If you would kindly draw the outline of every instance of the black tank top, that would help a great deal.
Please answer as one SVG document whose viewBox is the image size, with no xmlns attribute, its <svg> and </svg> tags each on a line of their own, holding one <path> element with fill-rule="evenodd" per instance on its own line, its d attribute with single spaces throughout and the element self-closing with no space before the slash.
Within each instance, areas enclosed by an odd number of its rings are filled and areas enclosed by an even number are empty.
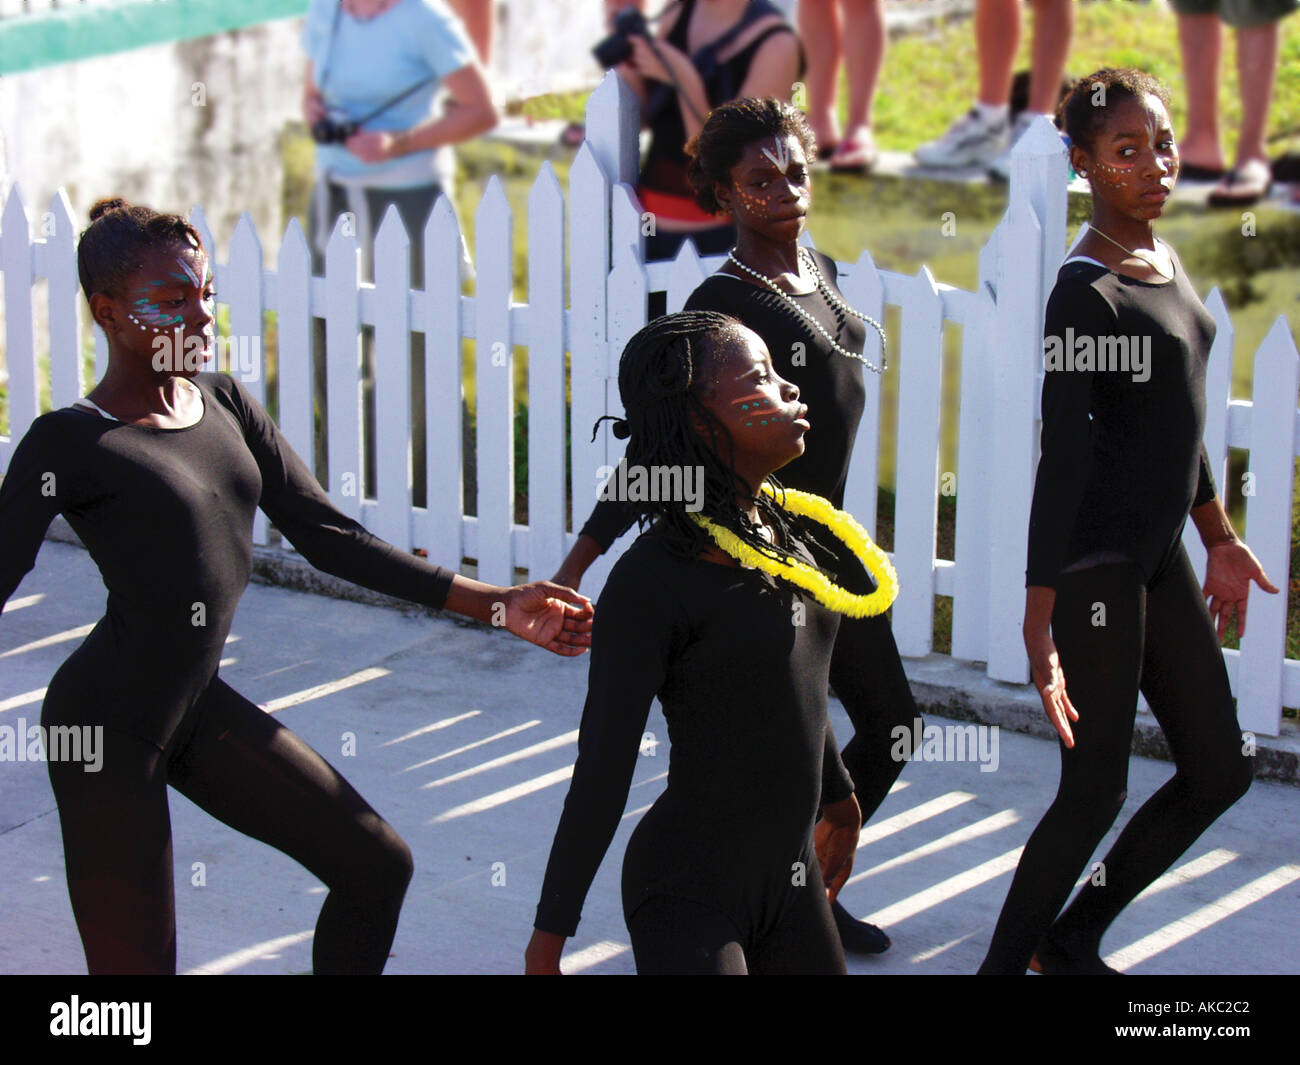
<svg viewBox="0 0 1300 1065">
<path fill-rule="evenodd" d="M 714 107 L 738 97 L 755 54 L 768 37 L 781 33 L 794 33 L 779 9 L 769 0 L 752 0 L 736 25 L 693 54 L 689 53 L 687 42 L 688 28 L 697 0 L 683 0 L 682 10 L 665 40 L 690 56 L 701 77 L 710 106 Z M 652 137 L 640 178 L 641 187 L 686 197 L 694 197 L 686 178 L 687 157 L 684 152 L 686 133 L 674 86 L 657 82 L 647 99 L 646 114 Z M 771 15 L 782 16 L 782 23 L 759 33 L 748 45 L 724 61 L 716 57 L 749 26 Z M 800 75 L 805 67 L 801 50 Z"/>
</svg>

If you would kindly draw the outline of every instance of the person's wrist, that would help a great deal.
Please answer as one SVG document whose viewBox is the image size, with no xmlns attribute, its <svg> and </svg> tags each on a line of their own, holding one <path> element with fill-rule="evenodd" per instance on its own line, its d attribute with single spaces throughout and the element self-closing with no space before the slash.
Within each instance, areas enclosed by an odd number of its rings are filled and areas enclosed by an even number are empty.
<svg viewBox="0 0 1300 1065">
<path fill-rule="evenodd" d="M 409 154 L 411 150 L 410 143 L 410 130 L 401 130 L 391 134 L 388 154 L 389 158 L 393 158 Z"/>
</svg>

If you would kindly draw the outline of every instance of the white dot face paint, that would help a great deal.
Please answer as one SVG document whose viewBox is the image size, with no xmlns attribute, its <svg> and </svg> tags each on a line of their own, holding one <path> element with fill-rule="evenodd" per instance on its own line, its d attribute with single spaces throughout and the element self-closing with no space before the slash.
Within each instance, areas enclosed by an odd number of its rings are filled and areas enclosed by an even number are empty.
<svg viewBox="0 0 1300 1065">
<path fill-rule="evenodd" d="M 1128 189 L 1141 184 L 1140 168 L 1147 164 L 1148 158 L 1163 159 L 1170 173 L 1167 187 L 1171 187 L 1178 168 L 1178 154 L 1169 125 L 1167 112 L 1158 97 L 1149 94 L 1142 102 L 1130 100 L 1119 108 L 1108 124 L 1111 128 L 1106 139 L 1111 143 L 1106 152 L 1114 155 L 1111 162 L 1094 157 L 1090 168 L 1093 173 L 1091 180 L 1095 183 L 1115 189 Z"/>
<path fill-rule="evenodd" d="M 185 301 L 183 294 L 188 287 L 199 288 L 205 304 L 211 302 L 210 291 L 213 279 L 210 263 L 202 255 L 203 270 L 202 275 L 186 256 L 178 256 L 168 263 L 165 275 L 151 279 L 134 289 L 127 318 L 142 331 L 157 333 L 182 327 L 186 319 L 179 308 Z M 177 299 L 177 292 L 183 295 Z"/>
</svg>

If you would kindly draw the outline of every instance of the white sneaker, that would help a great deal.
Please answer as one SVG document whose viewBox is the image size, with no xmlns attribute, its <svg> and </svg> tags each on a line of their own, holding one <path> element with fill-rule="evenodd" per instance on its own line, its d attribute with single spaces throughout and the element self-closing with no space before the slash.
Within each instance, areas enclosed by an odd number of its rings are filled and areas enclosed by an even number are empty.
<svg viewBox="0 0 1300 1065">
<path fill-rule="evenodd" d="M 1038 114 L 1022 111 L 1016 118 L 1012 126 L 1008 143 L 1004 151 L 997 156 L 989 165 L 989 169 L 992 174 L 1004 181 L 1009 181 L 1011 170 L 1011 153 L 1019 139 L 1029 128 Z"/>
<path fill-rule="evenodd" d="M 977 109 L 973 108 L 959 119 L 938 139 L 918 146 L 914 151 L 915 158 L 925 166 L 954 168 L 973 165 L 988 166 L 1007 149 L 1008 123 L 1002 118 L 991 123 L 982 118 Z"/>
</svg>

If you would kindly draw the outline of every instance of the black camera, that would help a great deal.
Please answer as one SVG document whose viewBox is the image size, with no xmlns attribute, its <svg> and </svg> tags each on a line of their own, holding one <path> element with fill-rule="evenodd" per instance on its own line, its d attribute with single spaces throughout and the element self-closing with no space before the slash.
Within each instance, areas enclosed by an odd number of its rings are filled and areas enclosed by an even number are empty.
<svg viewBox="0 0 1300 1065">
<path fill-rule="evenodd" d="M 593 54 L 604 69 L 609 69 L 624 62 L 631 57 L 633 51 L 630 37 L 636 35 L 650 37 L 647 21 L 641 12 L 635 8 L 627 8 L 614 15 L 614 31 L 593 48 Z"/>
<path fill-rule="evenodd" d="M 326 116 L 317 120 L 310 128 L 311 135 L 316 143 L 325 144 L 346 142 L 359 128 L 359 124 L 354 122 L 340 122 Z"/>
</svg>

